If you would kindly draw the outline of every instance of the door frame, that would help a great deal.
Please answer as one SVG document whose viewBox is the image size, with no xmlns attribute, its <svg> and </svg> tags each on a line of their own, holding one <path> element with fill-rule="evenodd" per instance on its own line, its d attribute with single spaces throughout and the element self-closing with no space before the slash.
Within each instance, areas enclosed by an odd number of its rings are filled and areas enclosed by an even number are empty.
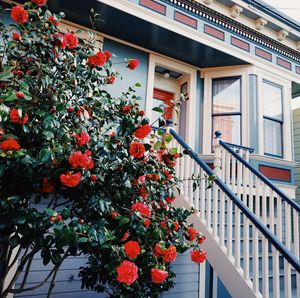
<svg viewBox="0 0 300 298">
<path fill-rule="evenodd" d="M 186 117 L 185 126 L 185 131 L 186 141 L 191 148 L 195 149 L 196 123 L 196 102 L 197 98 L 196 96 L 197 92 L 196 88 L 197 84 L 197 69 L 187 65 L 179 62 L 170 58 L 166 58 L 153 54 L 149 54 L 148 74 L 147 91 L 145 109 L 146 115 L 150 118 L 152 112 L 153 96 L 153 91 L 155 87 L 155 67 L 158 65 L 177 71 L 184 74 L 183 79 L 186 81 L 188 77 L 188 89 L 189 99 L 187 102 L 187 108 L 186 113 L 189 117 Z M 178 80 L 179 88 L 182 83 L 182 80 Z M 178 126 L 173 128 L 178 132 Z M 201 137 L 198 132 L 197 137 Z"/>
</svg>

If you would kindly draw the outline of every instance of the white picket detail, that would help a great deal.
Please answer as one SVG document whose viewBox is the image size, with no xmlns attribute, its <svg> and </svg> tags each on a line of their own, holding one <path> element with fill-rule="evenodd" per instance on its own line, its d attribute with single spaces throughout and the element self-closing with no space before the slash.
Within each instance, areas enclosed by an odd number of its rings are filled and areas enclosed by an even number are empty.
<svg viewBox="0 0 300 298">
<path fill-rule="evenodd" d="M 192 207 L 198 210 L 196 217 L 205 228 L 202 233 L 210 237 L 220 248 L 219 252 L 226 255 L 231 264 L 244 283 L 245 295 L 233 296 L 234 297 L 286 298 L 293 297 L 293 281 L 292 277 L 296 270 L 291 265 L 276 248 L 273 243 L 257 227 L 253 219 L 238 207 L 220 184 L 212 183 L 212 188 L 208 188 L 207 174 L 197 162 L 186 153 L 175 165 L 176 172 L 180 181 L 181 198 Z M 295 231 L 299 231 L 299 214 L 287 203 L 280 198 L 276 192 L 265 184 L 238 160 L 221 146 L 215 148 L 216 158 L 214 165 L 214 171 L 253 213 L 291 250 L 295 251 L 297 257 L 299 258 L 299 236 Z M 171 145 L 178 148 L 178 152 L 183 153 L 181 145 L 174 139 Z M 193 190 L 192 175 L 198 179 L 197 188 Z M 228 284 L 224 285 L 234 291 L 241 285 Z M 249 153 L 240 151 L 239 155 L 249 161 Z M 230 280 L 223 274 L 223 281 Z M 299 287 L 299 273 L 296 278 Z"/>
</svg>

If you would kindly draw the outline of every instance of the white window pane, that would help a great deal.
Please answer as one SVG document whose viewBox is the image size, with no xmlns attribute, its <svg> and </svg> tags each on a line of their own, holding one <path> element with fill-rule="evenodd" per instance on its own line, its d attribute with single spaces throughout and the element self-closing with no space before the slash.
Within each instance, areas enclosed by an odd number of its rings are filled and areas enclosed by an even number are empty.
<svg viewBox="0 0 300 298">
<path fill-rule="evenodd" d="M 264 116 L 270 117 L 275 119 L 282 120 L 282 91 L 281 87 L 277 86 L 276 86 L 265 81 L 263 83 L 263 96 L 264 112 Z"/>
<path fill-rule="evenodd" d="M 267 119 L 264 119 L 264 148 L 265 153 L 280 156 L 282 156 L 282 123 L 281 123 Z"/>
<path fill-rule="evenodd" d="M 221 113 L 225 113 L 240 112 L 240 97 L 241 93 L 240 80 L 239 78 L 228 78 L 230 79 L 213 80 L 213 114 Z"/>
<path fill-rule="evenodd" d="M 239 115 L 227 115 L 225 116 L 214 116 L 213 119 L 213 135 L 216 131 L 220 131 L 222 134 L 222 139 L 227 142 L 240 145 L 241 141 L 240 139 L 241 135 L 240 126 L 240 119 L 241 119 Z"/>
</svg>

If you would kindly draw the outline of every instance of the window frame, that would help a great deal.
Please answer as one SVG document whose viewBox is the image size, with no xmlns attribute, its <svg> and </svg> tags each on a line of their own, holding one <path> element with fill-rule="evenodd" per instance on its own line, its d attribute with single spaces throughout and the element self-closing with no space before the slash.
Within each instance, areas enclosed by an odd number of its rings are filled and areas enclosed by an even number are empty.
<svg viewBox="0 0 300 298">
<path fill-rule="evenodd" d="M 262 110 L 263 124 L 263 132 L 265 128 L 264 120 L 272 121 L 280 124 L 281 140 L 282 140 L 280 145 L 281 151 L 281 155 L 270 153 L 265 151 L 265 145 L 263 145 L 264 149 L 264 151 L 263 149 L 264 155 L 272 157 L 283 158 L 284 156 L 284 145 L 283 147 L 284 139 L 283 131 L 284 123 L 284 103 L 283 105 L 284 99 L 284 87 L 280 85 L 268 80 L 263 78 L 261 82 L 262 86 L 262 92 L 263 92 L 264 84 L 265 83 L 275 87 L 279 88 L 281 92 L 281 111 L 282 119 L 280 120 L 269 116 L 265 116 L 263 111 Z M 263 110 L 264 108 L 264 100 L 263 93 L 262 94 L 262 98 Z M 266 136 L 264 134 L 264 143 L 265 141 Z"/>
<path fill-rule="evenodd" d="M 231 75 L 233 76 L 229 76 L 215 77 L 211 78 L 211 137 L 211 148 L 212 152 L 214 152 L 213 148 L 215 135 L 214 127 L 213 123 L 214 117 L 229 116 L 240 116 L 240 144 L 235 144 L 238 145 L 242 145 L 243 143 L 243 139 L 242 135 L 243 129 L 243 122 L 242 118 L 243 112 L 243 102 L 242 97 L 243 93 L 242 86 L 243 86 L 242 75 Z M 227 80 L 229 79 L 237 79 L 239 80 L 240 90 L 239 94 L 240 98 L 239 107 L 240 112 L 236 112 L 226 113 L 227 112 L 219 113 L 214 113 L 213 111 L 213 107 L 214 103 L 213 96 L 214 81 L 218 81 Z"/>
</svg>

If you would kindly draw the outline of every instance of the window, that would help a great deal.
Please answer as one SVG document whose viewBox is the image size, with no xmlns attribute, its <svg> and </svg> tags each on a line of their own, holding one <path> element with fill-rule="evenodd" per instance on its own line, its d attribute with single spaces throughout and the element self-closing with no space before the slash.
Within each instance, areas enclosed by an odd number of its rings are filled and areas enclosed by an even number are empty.
<svg viewBox="0 0 300 298">
<path fill-rule="evenodd" d="M 267 81 L 263 80 L 262 96 L 263 98 L 263 110 L 264 132 L 264 151 L 266 155 L 271 155 L 281 157 L 283 156 L 282 139 L 283 114 L 282 99 L 283 96 L 282 87 L 279 86 Z"/>
<path fill-rule="evenodd" d="M 222 134 L 222 139 L 227 142 L 237 144 L 241 144 L 241 77 L 231 77 L 227 78 L 213 79 L 212 82 L 212 95 L 213 99 L 212 116 L 212 120 L 213 138 L 216 131 L 220 131 Z"/>
</svg>

